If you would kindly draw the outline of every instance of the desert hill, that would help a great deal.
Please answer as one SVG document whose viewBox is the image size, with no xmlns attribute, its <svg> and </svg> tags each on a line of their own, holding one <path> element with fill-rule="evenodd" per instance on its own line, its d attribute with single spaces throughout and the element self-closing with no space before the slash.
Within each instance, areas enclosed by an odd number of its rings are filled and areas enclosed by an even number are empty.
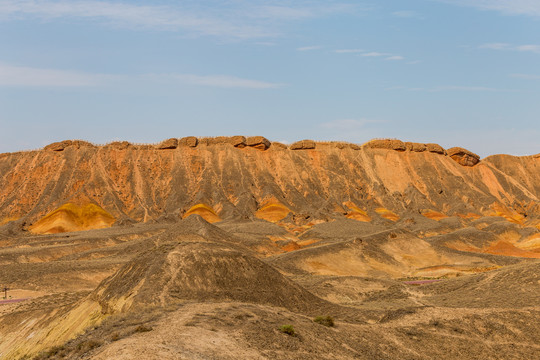
<svg viewBox="0 0 540 360">
<path fill-rule="evenodd" d="M 384 142 L 370 142 L 362 146 L 340 143 L 311 143 L 305 148 L 289 147 L 257 138 L 257 145 L 247 147 L 246 142 L 235 143 L 233 138 L 193 139 L 189 146 L 186 141 L 166 146 L 134 145 L 124 142 L 97 147 L 84 142 L 65 142 L 47 147 L 43 150 L 0 155 L 0 223 L 16 221 L 35 233 L 56 232 L 68 229 L 84 229 L 108 226 L 115 220 L 145 222 L 169 215 L 180 217 L 195 213 L 212 222 L 229 219 L 257 217 L 275 222 L 285 219 L 291 223 L 302 225 L 344 216 L 361 221 L 397 221 L 413 211 L 428 218 L 439 219 L 451 216 L 470 218 L 498 215 L 519 223 L 538 223 L 540 187 L 535 179 L 540 173 L 539 157 L 490 156 L 471 166 L 465 166 L 456 161 L 458 155 L 448 156 L 445 150 L 432 144 L 423 151 Z"/>
<path fill-rule="evenodd" d="M 386 139 L 357 144 L 303 140 L 287 146 L 258 136 L 209 138 L 171 138 L 157 144 L 131 144 L 123 141 L 100 146 L 78 140 L 61 141 L 39 150 L 0 154 L 0 285 L 8 288 L 8 299 L 0 299 L 0 359 L 133 359 L 434 359 L 531 359 L 540 357 L 539 259 L 540 255 L 540 156 L 493 155 L 483 159 L 467 149 Z M 293 325 L 295 335 L 281 331 L 282 325 Z M 317 316 L 333 318 L 334 325 L 315 320 Z"/>
</svg>

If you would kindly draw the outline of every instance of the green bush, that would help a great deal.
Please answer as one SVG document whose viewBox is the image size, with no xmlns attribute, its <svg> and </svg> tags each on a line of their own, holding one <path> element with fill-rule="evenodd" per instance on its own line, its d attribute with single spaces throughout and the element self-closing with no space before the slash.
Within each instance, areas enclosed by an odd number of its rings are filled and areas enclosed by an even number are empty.
<svg viewBox="0 0 540 360">
<path fill-rule="evenodd" d="M 334 325 L 334 321 L 332 317 L 328 316 L 317 316 L 313 321 L 316 323 L 329 327 L 333 327 Z"/>
<path fill-rule="evenodd" d="M 279 329 L 279 331 L 288 335 L 292 336 L 296 336 L 296 334 L 293 326 L 291 325 L 282 325 Z"/>
</svg>

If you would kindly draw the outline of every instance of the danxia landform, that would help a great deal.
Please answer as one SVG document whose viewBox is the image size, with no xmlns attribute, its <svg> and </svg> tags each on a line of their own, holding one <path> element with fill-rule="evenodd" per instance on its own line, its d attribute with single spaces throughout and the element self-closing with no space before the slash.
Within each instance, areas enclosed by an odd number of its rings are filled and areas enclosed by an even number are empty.
<svg viewBox="0 0 540 360">
<path fill-rule="evenodd" d="M 0 359 L 133 359 L 415 359 L 540 358 L 540 154 L 527 156 L 493 155 L 483 158 L 459 146 L 446 149 L 435 143 L 418 143 L 382 138 L 362 144 L 302 140 L 289 145 L 271 141 L 261 136 L 199 137 L 170 138 L 157 144 L 134 144 L 122 141 L 99 145 L 80 140 L 59 141 L 38 150 L 0 154 L 0 284 L 4 290 L 0 299 Z"/>
</svg>

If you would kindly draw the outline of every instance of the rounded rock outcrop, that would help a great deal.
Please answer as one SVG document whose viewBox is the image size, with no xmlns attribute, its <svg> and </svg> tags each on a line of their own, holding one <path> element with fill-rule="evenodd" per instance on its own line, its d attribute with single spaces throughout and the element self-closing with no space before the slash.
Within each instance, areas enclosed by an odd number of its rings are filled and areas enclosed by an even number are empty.
<svg viewBox="0 0 540 360">
<path fill-rule="evenodd" d="M 407 142 L 406 141 L 405 145 L 408 151 L 419 152 L 423 152 L 427 150 L 426 144 L 423 143 Z"/>
<path fill-rule="evenodd" d="M 271 144 L 269 140 L 262 136 L 251 136 L 253 137 L 248 137 L 246 140 L 246 145 L 250 147 L 253 147 L 260 150 L 265 150 L 269 148 Z"/>
<path fill-rule="evenodd" d="M 179 146 L 196 147 L 198 144 L 198 140 L 196 137 L 192 136 L 187 136 L 189 137 L 184 137 L 179 140 L 178 143 Z"/>
<path fill-rule="evenodd" d="M 316 145 L 314 141 L 312 140 L 305 139 L 305 140 L 298 141 L 290 145 L 290 149 L 293 150 L 300 150 L 315 149 Z"/>
<path fill-rule="evenodd" d="M 428 151 L 434 153 L 443 154 L 441 155 L 446 155 L 446 150 L 441 146 L 437 144 L 433 143 L 424 144 L 426 145 L 427 152 Z"/>
<path fill-rule="evenodd" d="M 234 147 L 243 148 L 246 146 L 246 137 L 244 136 L 233 136 L 230 138 L 230 142 Z"/>
<path fill-rule="evenodd" d="M 68 147 L 72 146 L 78 149 L 82 147 L 94 147 L 96 146 L 86 141 L 78 140 L 65 140 L 58 142 L 52 143 L 44 147 L 44 150 L 57 151 L 57 152 L 62 151 Z"/>
<path fill-rule="evenodd" d="M 477 164 L 480 160 L 480 156 L 466 149 L 459 147 L 454 147 L 447 150 L 447 155 L 462 166 L 473 166 Z"/>
<path fill-rule="evenodd" d="M 178 146 L 178 139 L 174 138 L 170 138 L 170 139 L 165 140 L 158 144 L 156 148 L 161 150 L 170 149 L 176 149 Z"/>
<path fill-rule="evenodd" d="M 124 150 L 130 147 L 132 147 L 132 145 L 130 142 L 126 141 L 116 141 L 106 145 L 106 147 L 107 147 L 119 150 Z"/>
<path fill-rule="evenodd" d="M 405 151 L 406 149 L 405 143 L 400 140 L 394 139 L 375 139 L 377 140 L 372 140 L 364 144 L 364 147 L 374 149 L 384 149 L 400 151 Z"/>
<path fill-rule="evenodd" d="M 72 142 L 71 140 L 64 140 L 64 141 L 52 143 L 44 147 L 44 150 L 57 151 L 62 151 L 73 143 Z"/>
</svg>

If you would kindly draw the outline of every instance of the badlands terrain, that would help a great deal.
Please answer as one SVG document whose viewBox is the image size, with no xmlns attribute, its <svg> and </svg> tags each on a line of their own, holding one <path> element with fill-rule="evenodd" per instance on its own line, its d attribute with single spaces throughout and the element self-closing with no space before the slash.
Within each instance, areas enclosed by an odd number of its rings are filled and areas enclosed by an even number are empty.
<svg viewBox="0 0 540 360">
<path fill-rule="evenodd" d="M 0 359 L 485 359 L 540 359 L 540 154 L 528 156 L 493 155 L 482 159 L 466 149 L 391 140 L 373 140 L 365 144 L 303 140 L 288 146 L 259 137 L 233 137 L 168 139 L 158 144 L 132 144 L 121 141 L 99 146 L 78 139 L 54 143 L 39 150 L 0 154 L 0 286 L 8 288 L 7 299 L 0 298 Z"/>
</svg>

